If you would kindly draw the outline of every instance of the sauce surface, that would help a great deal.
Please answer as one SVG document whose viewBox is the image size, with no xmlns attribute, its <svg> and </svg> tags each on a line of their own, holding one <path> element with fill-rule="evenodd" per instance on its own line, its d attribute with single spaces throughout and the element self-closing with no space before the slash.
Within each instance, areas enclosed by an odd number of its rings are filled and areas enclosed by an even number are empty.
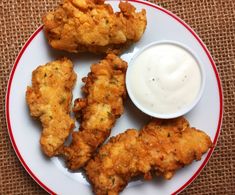
<svg viewBox="0 0 235 195">
<path fill-rule="evenodd" d="M 200 91 L 201 83 L 201 72 L 198 63 L 192 54 L 183 48 L 174 44 L 168 43 L 164 43 L 160 44 L 154 45 L 146 49 L 134 59 L 131 72 L 129 76 L 129 87 L 132 93 L 139 105 L 154 113 L 167 114 L 172 114 L 184 108 L 194 101 Z"/>
</svg>

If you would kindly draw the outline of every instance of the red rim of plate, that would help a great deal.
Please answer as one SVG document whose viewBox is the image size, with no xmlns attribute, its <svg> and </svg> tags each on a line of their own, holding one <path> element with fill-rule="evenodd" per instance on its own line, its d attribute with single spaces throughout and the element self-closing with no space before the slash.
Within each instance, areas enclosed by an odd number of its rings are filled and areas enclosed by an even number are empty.
<svg viewBox="0 0 235 195">
<path fill-rule="evenodd" d="M 196 39 L 202 47 L 206 54 L 209 59 L 214 71 L 216 78 L 218 87 L 220 102 L 220 109 L 218 122 L 217 127 L 217 129 L 213 142 L 214 147 L 210 148 L 209 152 L 208 152 L 206 157 L 201 165 L 198 169 L 188 181 L 177 190 L 171 194 L 174 195 L 179 193 L 195 180 L 195 179 L 199 174 L 205 166 L 210 158 L 217 142 L 219 134 L 221 129 L 223 114 L 223 99 L 221 82 L 219 76 L 216 66 L 209 52 L 209 51 L 205 45 L 199 37 L 185 22 L 169 11 L 157 5 L 153 4 L 149 2 L 138 0 L 129 0 L 129 1 L 147 5 L 161 11 L 165 13 L 173 18 L 185 27 Z M 8 128 L 8 132 L 10 137 L 11 142 L 16 153 L 19 159 L 23 166 L 32 178 L 45 190 L 49 193 L 52 194 L 57 194 L 54 192 L 48 187 L 43 183 L 40 180 L 33 172 L 28 166 L 21 155 L 20 152 L 17 147 L 13 134 L 11 126 L 9 108 L 9 101 L 12 81 L 14 76 L 15 71 L 20 60 L 25 51 L 34 38 L 43 30 L 43 26 L 40 26 L 32 35 L 27 41 L 19 53 L 14 64 L 9 77 L 8 86 L 7 84 L 6 101 L 5 107 L 6 113 L 6 120 Z"/>
</svg>

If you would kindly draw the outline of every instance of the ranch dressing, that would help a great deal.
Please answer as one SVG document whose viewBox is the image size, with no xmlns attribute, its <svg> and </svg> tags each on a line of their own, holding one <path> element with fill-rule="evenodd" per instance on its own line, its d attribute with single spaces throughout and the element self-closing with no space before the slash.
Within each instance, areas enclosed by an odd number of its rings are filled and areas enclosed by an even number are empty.
<svg viewBox="0 0 235 195">
<path fill-rule="evenodd" d="M 133 62 L 130 77 L 130 89 L 132 93 L 139 105 L 155 113 L 166 114 L 174 113 L 186 107 L 195 100 L 199 92 L 201 85 L 201 72 L 198 63 L 192 55 L 192 54 L 183 48 L 174 44 L 166 43 L 154 45 L 144 50 L 141 54 L 137 56 Z"/>
</svg>

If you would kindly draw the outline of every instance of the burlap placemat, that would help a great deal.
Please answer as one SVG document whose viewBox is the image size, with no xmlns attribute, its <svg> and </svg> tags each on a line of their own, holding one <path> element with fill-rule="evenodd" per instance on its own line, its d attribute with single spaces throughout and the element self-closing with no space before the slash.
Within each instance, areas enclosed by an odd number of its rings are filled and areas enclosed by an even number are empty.
<svg viewBox="0 0 235 195">
<path fill-rule="evenodd" d="M 235 175 L 234 171 L 235 151 L 235 133 L 234 129 L 235 125 L 235 58 L 235 0 L 166 0 L 156 2 L 171 11 L 187 22 L 200 36 L 209 49 L 215 61 L 223 84 L 224 102 L 224 116 L 222 130 L 217 146 L 209 162 L 197 179 L 186 189 L 181 194 L 235 194 Z M 59 0 L 21 0 L 16 1 L 10 0 L 1 0 L 0 3 L 0 67 L 0 120 L 1 127 L 0 134 L 0 195 L 11 194 L 47 194 L 44 190 L 40 188 L 26 172 L 15 155 L 8 136 L 5 118 L 4 108 L 6 87 L 9 74 L 15 59 L 20 49 L 28 38 L 41 23 L 41 15 L 58 4 Z"/>
</svg>

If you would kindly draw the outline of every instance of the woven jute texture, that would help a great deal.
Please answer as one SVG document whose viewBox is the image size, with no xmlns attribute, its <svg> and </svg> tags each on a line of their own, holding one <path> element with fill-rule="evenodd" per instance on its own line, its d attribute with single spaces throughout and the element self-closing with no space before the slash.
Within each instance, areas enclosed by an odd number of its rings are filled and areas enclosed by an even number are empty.
<svg viewBox="0 0 235 195">
<path fill-rule="evenodd" d="M 223 86 L 224 102 L 224 115 L 222 129 L 216 148 L 208 164 L 194 182 L 181 193 L 184 194 L 220 194 L 229 195 L 235 194 L 235 134 L 235 37 L 235 0 L 166 0 L 155 2 L 176 14 L 192 27 L 202 39 L 210 51 L 216 63 Z M 0 0 L 0 45 L 1 49 L 0 54 L 0 122 L 1 127 L 0 132 L 0 195 L 35 194 L 47 194 L 27 173 L 19 161 L 11 145 L 7 131 L 4 108 L 6 88 L 9 74 L 15 59 L 20 49 L 29 37 L 41 23 L 41 18 L 42 14 L 56 6 L 60 0 Z"/>
</svg>

